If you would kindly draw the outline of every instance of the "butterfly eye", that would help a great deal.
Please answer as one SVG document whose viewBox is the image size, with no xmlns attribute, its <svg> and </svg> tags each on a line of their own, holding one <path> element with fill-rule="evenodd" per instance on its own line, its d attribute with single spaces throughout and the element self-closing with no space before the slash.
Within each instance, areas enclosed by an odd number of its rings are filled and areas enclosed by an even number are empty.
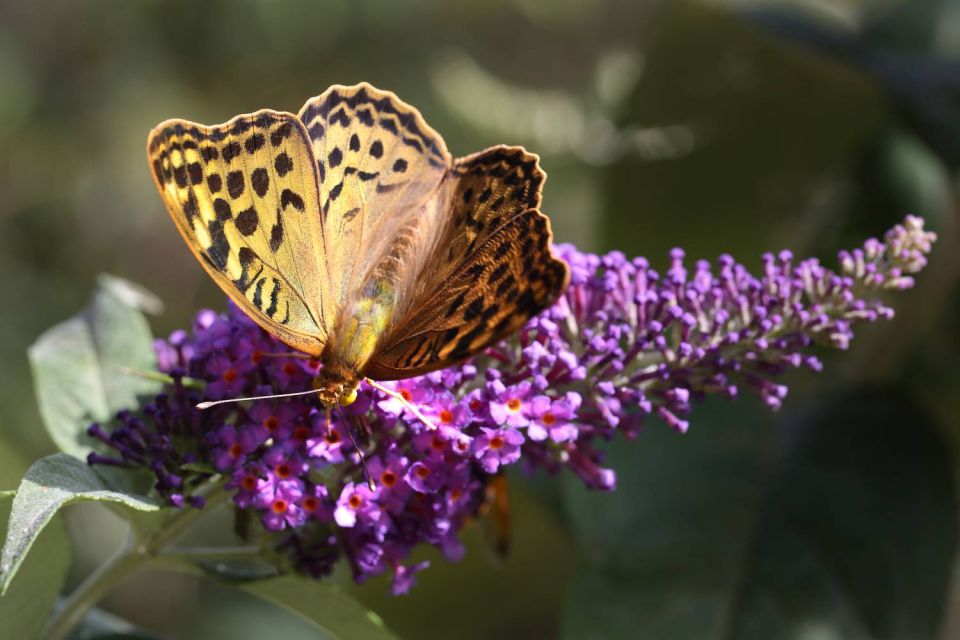
<svg viewBox="0 0 960 640">
<path fill-rule="evenodd" d="M 350 391 L 350 393 L 340 398 L 339 401 L 340 406 L 346 406 L 350 405 L 356 401 L 357 397 L 357 388 L 355 388 Z"/>
</svg>

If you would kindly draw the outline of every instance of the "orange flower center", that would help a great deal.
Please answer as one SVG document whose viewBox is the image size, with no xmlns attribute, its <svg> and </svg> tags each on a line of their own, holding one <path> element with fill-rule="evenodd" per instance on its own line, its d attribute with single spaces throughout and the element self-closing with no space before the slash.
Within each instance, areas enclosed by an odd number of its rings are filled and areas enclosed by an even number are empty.
<svg viewBox="0 0 960 640">
<path fill-rule="evenodd" d="M 431 474 L 431 470 L 425 466 L 421 466 L 417 468 L 416 474 L 421 480 L 426 478 Z"/>
<path fill-rule="evenodd" d="M 412 394 L 406 389 L 400 389 L 399 392 L 400 395 L 405 401 L 410 402 L 412 398 Z"/>
<path fill-rule="evenodd" d="M 440 411 L 439 416 L 440 422 L 446 424 L 450 424 L 453 420 L 453 413 L 445 409 Z"/>
<path fill-rule="evenodd" d="M 286 362 L 283 367 L 283 371 L 288 375 L 293 375 L 297 373 L 298 369 L 296 365 L 292 362 Z"/>
<path fill-rule="evenodd" d="M 248 491 L 251 491 L 255 489 L 257 484 L 257 478 L 252 475 L 246 475 L 242 481 L 242 488 Z"/>
<path fill-rule="evenodd" d="M 313 369 L 315 369 L 319 368 L 320 364 L 319 360 L 315 358 L 310 358 L 308 361 L 308 366 Z"/>
<path fill-rule="evenodd" d="M 237 458 L 241 456 L 243 452 L 239 444 L 235 443 L 230 446 L 228 451 L 229 455 L 233 458 Z"/>
<path fill-rule="evenodd" d="M 475 399 L 469 403 L 469 407 L 473 412 L 479 411 L 482 406 L 482 404 L 479 400 Z"/>
<path fill-rule="evenodd" d="M 237 371 L 233 368 L 228 368 L 222 375 L 222 379 L 226 382 L 233 382 L 238 376 Z"/>
<path fill-rule="evenodd" d="M 519 398 L 513 398 L 508 401 L 507 405 L 508 409 L 512 412 L 516 412 L 521 409 L 522 403 Z"/>
<path fill-rule="evenodd" d="M 497 450 L 502 449 L 505 443 L 502 437 L 498 436 L 494 436 L 490 441 L 489 448 L 493 450 Z"/>
<path fill-rule="evenodd" d="M 286 500 L 281 499 L 277 499 L 272 503 L 271 508 L 274 513 L 279 514 L 286 513 L 288 505 Z"/>
<path fill-rule="evenodd" d="M 290 467 L 286 464 L 280 464 L 275 467 L 274 471 L 277 476 L 282 479 L 289 478 L 292 474 Z"/>
<path fill-rule="evenodd" d="M 390 470 L 385 470 L 381 475 L 380 479 L 382 484 L 387 487 L 391 487 L 395 485 L 397 481 L 397 477 L 395 473 Z"/>
<path fill-rule="evenodd" d="M 263 357 L 263 352 L 256 350 L 251 353 L 250 359 L 251 358 L 252 363 L 257 364 L 260 362 Z"/>
<path fill-rule="evenodd" d="M 553 424 L 556 422 L 556 418 L 554 414 L 548 412 L 542 416 L 541 420 L 543 424 L 548 426 Z"/>
<path fill-rule="evenodd" d="M 279 419 L 275 416 L 272 415 L 264 420 L 263 424 L 267 430 L 272 432 L 276 430 L 279 426 Z"/>
<path fill-rule="evenodd" d="M 315 498 L 311 496 L 304 499 L 302 504 L 303 508 L 306 512 L 312 512 L 316 510 L 319 506 L 319 501 Z"/>
<path fill-rule="evenodd" d="M 451 490 L 450 495 L 451 499 L 455 501 L 459 499 L 462 495 L 462 491 L 459 489 L 455 489 Z"/>
<path fill-rule="evenodd" d="M 438 437 L 434 436 L 431 440 L 431 447 L 437 451 L 441 451 L 445 448 L 446 442 L 442 439 Z"/>
<path fill-rule="evenodd" d="M 310 430 L 303 426 L 300 426 L 295 429 L 293 434 L 294 438 L 300 441 L 306 441 L 310 434 Z"/>
<path fill-rule="evenodd" d="M 332 445 L 337 443 L 341 440 L 339 434 L 335 431 L 330 430 L 325 436 L 326 442 Z"/>
<path fill-rule="evenodd" d="M 357 509 L 361 507 L 363 503 L 362 498 L 356 494 L 352 494 L 348 500 L 349 506 L 353 509 Z"/>
</svg>

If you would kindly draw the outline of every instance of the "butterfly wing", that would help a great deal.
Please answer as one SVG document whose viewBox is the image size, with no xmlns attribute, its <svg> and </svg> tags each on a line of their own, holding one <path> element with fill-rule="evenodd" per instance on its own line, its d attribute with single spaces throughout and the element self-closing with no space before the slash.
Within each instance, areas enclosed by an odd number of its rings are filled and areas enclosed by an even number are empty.
<svg viewBox="0 0 960 640">
<path fill-rule="evenodd" d="M 157 126 L 148 136 L 148 155 L 156 185 L 174 221 L 193 253 L 222 290 L 262 327 L 292 347 L 319 356 L 327 340 L 328 326 L 324 316 L 325 282 L 325 243 L 319 208 L 318 178 L 307 132 L 295 115 L 266 110 L 238 117 L 222 125 L 207 127 L 183 120 L 169 120 Z"/>
<path fill-rule="evenodd" d="M 322 94 L 307 101 L 298 114 L 311 140 L 319 174 L 321 211 L 326 235 L 330 297 L 326 311 L 331 316 L 346 306 L 377 266 L 396 288 L 413 280 L 430 253 L 424 248 L 437 224 L 432 221 L 437 215 L 434 195 L 452 163 L 442 137 L 428 126 L 416 109 L 400 100 L 392 93 L 378 90 L 365 82 L 354 86 L 334 85 Z"/>
<path fill-rule="evenodd" d="M 403 311 L 387 330 L 374 357 L 364 370 L 364 375 L 376 379 L 400 379 L 445 367 L 474 354 L 522 327 L 528 320 L 554 302 L 566 286 L 569 277 L 567 265 L 550 253 L 551 230 L 549 220 L 539 210 L 542 184 L 545 176 L 538 164 L 538 157 L 518 147 L 498 146 L 456 161 L 438 195 L 443 201 L 444 217 L 426 267 L 419 276 L 413 301 L 397 305 Z"/>
</svg>

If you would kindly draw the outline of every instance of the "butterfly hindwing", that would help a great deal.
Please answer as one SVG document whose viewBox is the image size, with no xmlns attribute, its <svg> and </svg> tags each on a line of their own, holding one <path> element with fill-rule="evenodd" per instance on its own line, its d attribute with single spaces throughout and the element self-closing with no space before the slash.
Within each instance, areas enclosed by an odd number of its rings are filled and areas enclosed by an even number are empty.
<svg viewBox="0 0 960 640">
<path fill-rule="evenodd" d="M 422 328 L 411 335 L 397 338 L 389 334 L 385 346 L 375 355 L 363 374 L 375 379 L 396 379 L 417 375 L 448 366 L 475 354 L 522 327 L 528 320 L 551 304 L 566 286 L 568 276 L 566 264 L 553 257 L 549 251 L 550 232 L 548 219 L 537 210 L 528 210 L 514 216 L 489 237 L 472 255 L 472 260 L 455 273 L 429 304 L 417 310 L 423 317 Z"/>
<path fill-rule="evenodd" d="M 446 220 L 430 262 L 431 269 L 422 275 L 418 299 L 409 305 L 410 311 L 387 331 L 381 347 L 366 369 L 364 374 L 377 379 L 402 378 L 445 367 L 476 353 L 518 329 L 554 301 L 566 285 L 569 276 L 566 264 L 553 256 L 550 250 L 551 232 L 548 218 L 537 210 L 544 175 L 537 165 L 537 158 L 519 148 L 497 147 L 458 161 L 448 177 Z"/>
<path fill-rule="evenodd" d="M 398 99 L 393 93 L 380 91 L 365 83 L 349 87 L 336 85 L 306 103 L 298 114 L 311 140 L 320 180 L 320 207 L 328 237 L 329 280 L 333 298 L 328 301 L 329 309 L 343 307 L 374 268 L 395 253 L 393 277 L 397 286 L 412 279 L 428 256 L 421 245 L 428 235 L 420 231 L 435 226 L 438 212 L 429 206 L 452 162 L 443 139 L 427 125 L 416 109 Z"/>
<path fill-rule="evenodd" d="M 452 218 L 439 245 L 440 251 L 437 260 L 452 266 L 457 265 L 467 257 L 507 219 L 528 209 L 539 209 L 541 204 L 541 190 L 546 176 L 539 166 L 539 158 L 522 148 L 499 145 L 457 160 L 447 179 L 447 205 Z"/>
<path fill-rule="evenodd" d="M 148 138 L 148 155 L 159 192 L 184 239 L 218 285 L 261 326 L 294 348 L 318 356 L 327 340 L 328 329 L 322 313 L 326 270 L 323 231 L 319 216 L 317 171 L 305 129 L 295 115 L 267 110 L 235 118 L 222 126 L 206 127 L 184 120 L 169 120 L 157 126 Z"/>
</svg>

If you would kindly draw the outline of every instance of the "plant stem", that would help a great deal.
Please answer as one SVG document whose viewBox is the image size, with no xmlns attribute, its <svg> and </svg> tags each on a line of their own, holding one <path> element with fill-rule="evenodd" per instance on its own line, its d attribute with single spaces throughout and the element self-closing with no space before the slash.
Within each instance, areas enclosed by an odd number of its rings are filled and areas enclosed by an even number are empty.
<svg viewBox="0 0 960 640">
<path fill-rule="evenodd" d="M 98 602 L 110 589 L 137 570 L 144 559 L 137 551 L 138 546 L 132 534 L 126 545 L 118 550 L 112 557 L 93 572 L 63 601 L 61 606 L 52 614 L 40 637 L 58 640 L 68 637 L 69 633 L 86 614 L 89 608 Z"/>
<path fill-rule="evenodd" d="M 54 640 L 64 640 L 95 604 L 121 582 L 155 560 L 166 545 L 176 540 L 191 524 L 225 500 L 227 496 L 221 482 L 210 486 L 207 496 L 207 506 L 202 510 L 188 507 L 179 510 L 170 517 L 157 529 L 147 534 L 139 533 L 131 526 L 128 542 L 109 559 L 92 573 L 67 597 L 63 600 L 61 606 L 52 613 L 39 637 Z"/>
</svg>

